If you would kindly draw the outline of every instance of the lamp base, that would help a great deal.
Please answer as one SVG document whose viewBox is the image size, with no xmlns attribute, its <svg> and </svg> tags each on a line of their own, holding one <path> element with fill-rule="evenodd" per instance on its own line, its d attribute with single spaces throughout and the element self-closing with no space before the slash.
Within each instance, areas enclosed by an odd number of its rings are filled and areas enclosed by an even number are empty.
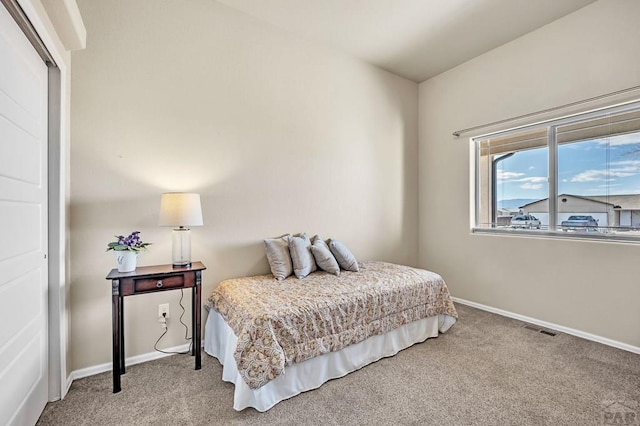
<svg viewBox="0 0 640 426">
<path fill-rule="evenodd" d="M 191 266 L 190 239 L 190 229 L 182 227 L 180 228 L 173 229 L 172 240 L 172 262 L 174 268 L 185 268 Z"/>
</svg>

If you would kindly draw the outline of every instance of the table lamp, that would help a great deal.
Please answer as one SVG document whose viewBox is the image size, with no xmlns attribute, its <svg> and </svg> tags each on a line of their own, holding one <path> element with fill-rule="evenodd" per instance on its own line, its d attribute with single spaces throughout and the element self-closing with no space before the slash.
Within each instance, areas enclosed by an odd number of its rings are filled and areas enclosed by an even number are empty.
<svg viewBox="0 0 640 426">
<path fill-rule="evenodd" d="M 173 231 L 172 246 L 172 254 L 173 266 L 182 268 L 191 266 L 191 260 L 190 226 L 202 226 L 203 222 L 200 195 L 195 193 L 179 193 L 174 192 L 162 194 L 160 203 L 159 226 L 169 226 L 174 227 Z"/>
</svg>

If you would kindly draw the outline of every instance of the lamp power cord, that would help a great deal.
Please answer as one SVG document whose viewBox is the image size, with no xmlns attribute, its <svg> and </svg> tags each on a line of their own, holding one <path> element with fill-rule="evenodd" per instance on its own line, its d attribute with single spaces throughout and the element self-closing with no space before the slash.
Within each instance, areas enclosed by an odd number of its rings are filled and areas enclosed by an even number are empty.
<svg viewBox="0 0 640 426">
<path fill-rule="evenodd" d="M 184 326 L 185 330 L 185 334 L 184 339 L 189 342 L 189 348 L 185 351 L 168 351 L 160 349 L 157 346 L 163 337 L 167 334 L 168 330 L 167 320 L 166 317 L 166 313 L 163 313 L 163 318 L 160 320 L 162 323 L 164 331 L 163 332 L 156 341 L 154 345 L 154 349 L 159 352 L 165 354 L 189 354 L 192 352 L 193 338 L 188 336 L 188 328 L 187 324 L 183 321 L 183 317 L 186 311 L 182 303 L 184 295 L 184 289 L 181 289 L 181 294 L 179 302 L 179 305 L 182 310 L 182 312 L 179 318 L 180 323 Z"/>
</svg>

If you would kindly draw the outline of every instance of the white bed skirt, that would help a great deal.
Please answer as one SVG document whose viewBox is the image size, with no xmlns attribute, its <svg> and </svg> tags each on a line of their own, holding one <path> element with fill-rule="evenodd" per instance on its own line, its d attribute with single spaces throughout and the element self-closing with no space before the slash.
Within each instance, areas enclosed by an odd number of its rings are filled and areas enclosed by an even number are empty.
<svg viewBox="0 0 640 426">
<path fill-rule="evenodd" d="M 392 356 L 401 350 L 447 330 L 456 322 L 456 318 L 446 315 L 441 315 L 427 318 L 407 324 L 386 334 L 373 336 L 360 343 L 349 346 L 337 352 L 332 352 L 286 367 L 285 373 L 258 389 L 252 390 L 244 381 L 239 373 L 233 356 L 237 341 L 235 334 L 217 311 L 210 309 L 205 329 L 205 352 L 217 358 L 223 366 L 222 380 L 235 384 L 233 409 L 240 411 L 250 406 L 261 412 L 267 411 L 279 402 L 306 391 L 318 388 L 330 379 L 339 378 L 382 358 Z"/>
</svg>

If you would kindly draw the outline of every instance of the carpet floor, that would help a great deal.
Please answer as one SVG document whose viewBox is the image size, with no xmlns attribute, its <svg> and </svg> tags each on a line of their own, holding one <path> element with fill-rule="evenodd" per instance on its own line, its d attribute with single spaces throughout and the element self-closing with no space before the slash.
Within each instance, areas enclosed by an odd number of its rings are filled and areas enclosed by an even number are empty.
<svg viewBox="0 0 640 426">
<path fill-rule="evenodd" d="M 457 304 L 460 319 L 448 332 L 402 351 L 393 357 L 383 359 L 346 376 L 326 383 L 318 389 L 304 393 L 280 403 L 264 414 L 249 408 L 237 413 L 232 407 L 234 385 L 220 381 L 222 368 L 217 360 L 203 353 L 203 368 L 199 371 L 193 370 L 193 358 L 187 355 L 176 355 L 129 367 L 122 379 L 122 392 L 112 394 L 112 376 L 110 372 L 75 380 L 65 400 L 47 404 L 37 425 L 378 425 L 569 425 L 640 424 L 640 356 L 562 333 L 552 336 L 525 328 L 522 322 Z"/>
</svg>

